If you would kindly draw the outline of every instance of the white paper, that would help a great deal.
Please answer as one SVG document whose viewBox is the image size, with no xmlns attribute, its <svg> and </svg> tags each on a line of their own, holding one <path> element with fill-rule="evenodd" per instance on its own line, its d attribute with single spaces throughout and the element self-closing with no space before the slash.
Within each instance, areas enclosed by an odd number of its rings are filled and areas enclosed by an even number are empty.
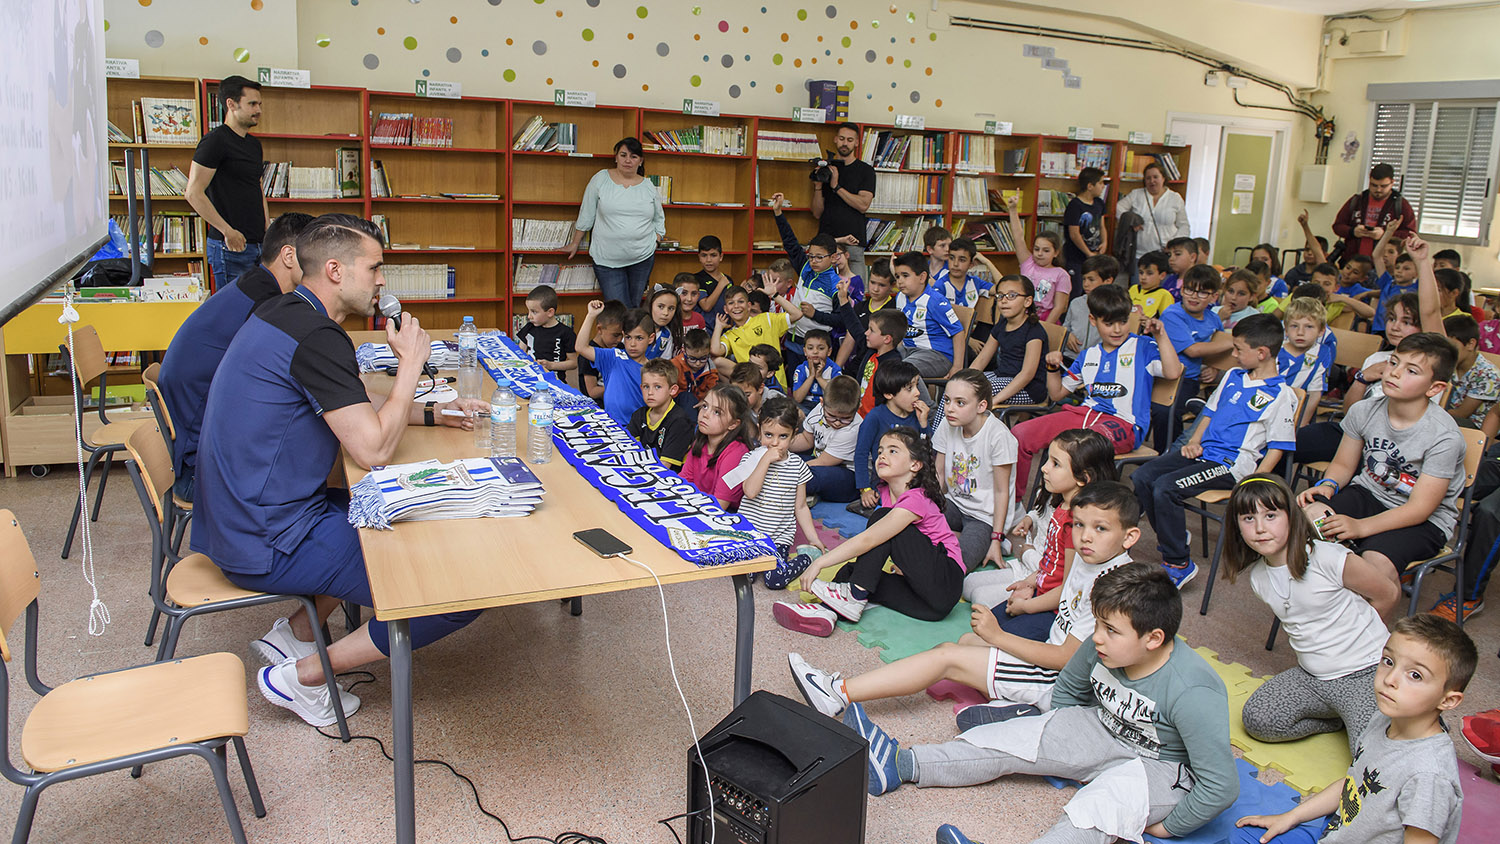
<svg viewBox="0 0 1500 844">
<path fill-rule="evenodd" d="M 1247 215 L 1253 213 L 1253 200 L 1254 196 L 1253 192 L 1233 192 L 1231 212 L 1232 215 Z"/>
<path fill-rule="evenodd" d="M 113 58 L 105 58 L 105 77 L 110 78 L 139 78 L 139 61 L 135 59 Z"/>
<path fill-rule="evenodd" d="M 257 67 L 257 82 L 264 86 L 306 89 L 310 87 L 310 71 L 297 69 Z"/>
<path fill-rule="evenodd" d="M 1234 177 L 1234 191 L 1254 191 L 1256 183 L 1256 176 L 1252 174 L 1236 174 Z"/>
<path fill-rule="evenodd" d="M 718 116 L 722 113 L 719 101 L 713 101 L 693 99 L 683 99 L 682 113 L 700 116 Z"/>
<path fill-rule="evenodd" d="M 592 91 L 579 91 L 563 89 L 554 89 L 554 105 L 578 107 L 594 107 L 596 103 L 596 94 Z"/>
<path fill-rule="evenodd" d="M 459 99 L 462 95 L 462 84 L 458 82 L 453 82 L 419 79 L 415 83 L 415 93 L 419 96 L 434 98 Z"/>
</svg>

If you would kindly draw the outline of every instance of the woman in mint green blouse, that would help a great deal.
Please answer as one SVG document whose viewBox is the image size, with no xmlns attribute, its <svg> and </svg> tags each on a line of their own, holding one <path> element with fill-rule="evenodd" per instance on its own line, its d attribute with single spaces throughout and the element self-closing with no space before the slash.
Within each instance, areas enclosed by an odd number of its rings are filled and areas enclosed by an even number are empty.
<svg viewBox="0 0 1500 844">
<path fill-rule="evenodd" d="M 619 299 L 629 307 L 639 307 L 646 291 L 658 243 L 665 235 L 665 216 L 661 197 L 656 188 L 644 175 L 642 146 L 635 137 L 620 140 L 614 147 L 615 167 L 595 174 L 586 187 L 567 256 L 571 259 L 578 251 L 584 232 L 592 231 L 589 253 L 604 299 Z"/>
</svg>

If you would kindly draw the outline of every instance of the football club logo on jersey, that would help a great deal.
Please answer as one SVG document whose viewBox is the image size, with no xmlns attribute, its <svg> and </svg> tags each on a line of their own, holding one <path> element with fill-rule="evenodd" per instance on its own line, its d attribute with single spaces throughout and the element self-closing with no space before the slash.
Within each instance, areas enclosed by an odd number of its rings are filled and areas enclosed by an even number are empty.
<svg viewBox="0 0 1500 844">
<path fill-rule="evenodd" d="M 1253 410 L 1258 411 L 1262 410 L 1271 404 L 1274 397 L 1260 390 L 1258 390 L 1250 396 L 1248 403 L 1249 407 Z"/>
<path fill-rule="evenodd" d="M 1119 358 L 1119 366 L 1123 368 L 1126 367 L 1130 367 L 1133 363 L 1134 355 L 1126 355 Z"/>
</svg>

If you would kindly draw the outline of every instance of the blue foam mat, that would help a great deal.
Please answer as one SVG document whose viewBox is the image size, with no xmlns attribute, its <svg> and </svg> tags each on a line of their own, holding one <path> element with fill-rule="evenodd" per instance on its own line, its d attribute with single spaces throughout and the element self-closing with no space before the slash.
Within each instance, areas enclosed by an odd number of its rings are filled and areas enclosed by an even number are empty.
<svg viewBox="0 0 1500 844">
<path fill-rule="evenodd" d="M 1259 780 L 1257 769 L 1243 759 L 1235 759 L 1240 784 L 1240 794 L 1235 803 L 1204 826 L 1187 835 L 1168 839 L 1160 839 L 1147 834 L 1145 839 L 1156 844 L 1222 844 L 1229 841 L 1234 832 L 1236 821 L 1244 816 L 1278 814 L 1293 808 L 1300 800 L 1300 793 L 1286 784 L 1267 785 Z"/>
<path fill-rule="evenodd" d="M 814 518 L 822 521 L 824 525 L 838 531 L 844 539 L 851 538 L 864 530 L 867 525 L 867 518 L 847 511 L 845 503 L 819 501 L 810 508 Z"/>
</svg>

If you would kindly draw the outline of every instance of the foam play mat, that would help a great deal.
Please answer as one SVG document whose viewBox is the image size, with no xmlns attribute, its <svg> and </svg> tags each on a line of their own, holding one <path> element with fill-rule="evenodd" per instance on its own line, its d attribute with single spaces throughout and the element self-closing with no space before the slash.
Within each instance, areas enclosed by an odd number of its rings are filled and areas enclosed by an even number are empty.
<svg viewBox="0 0 1500 844">
<path fill-rule="evenodd" d="M 1236 765 L 1240 782 L 1240 795 L 1231 807 L 1191 834 L 1167 839 L 1160 839 L 1147 834 L 1145 840 L 1159 844 L 1220 844 L 1230 839 L 1238 819 L 1245 816 L 1278 814 L 1293 808 L 1300 800 L 1300 795 L 1293 789 L 1284 784 L 1268 785 L 1258 780 L 1258 772 L 1254 766 L 1242 759 L 1236 759 Z"/>
</svg>

